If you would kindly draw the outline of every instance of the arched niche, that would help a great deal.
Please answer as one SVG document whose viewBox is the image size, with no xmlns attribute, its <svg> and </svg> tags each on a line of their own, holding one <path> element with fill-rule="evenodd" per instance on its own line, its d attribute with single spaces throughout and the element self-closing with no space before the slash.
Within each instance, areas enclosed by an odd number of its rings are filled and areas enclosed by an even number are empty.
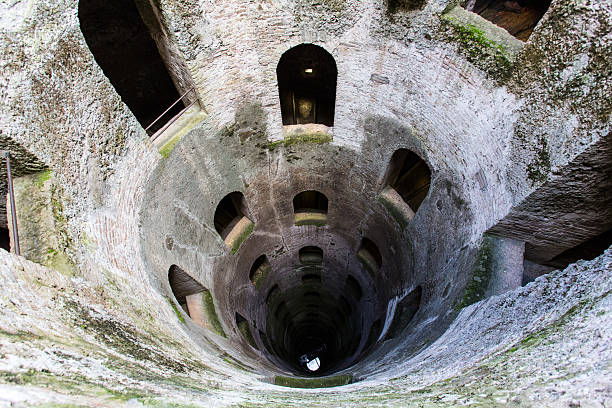
<svg viewBox="0 0 612 408">
<path fill-rule="evenodd" d="M 199 283 L 182 269 L 176 265 L 172 265 L 169 269 L 168 274 L 168 279 L 171 290 L 176 300 L 188 316 L 198 325 L 206 328 L 222 336 L 226 336 L 217 315 L 212 295 L 210 291 Z"/>
<path fill-rule="evenodd" d="M 78 8 L 80 27 L 86 42 L 96 61 L 117 92 L 144 129 L 148 127 L 155 119 L 178 99 L 180 95 L 153 39 L 134 1 L 106 0 L 80 0 Z M 185 107 L 183 103 L 179 103 L 167 114 L 171 117 Z M 150 130 L 150 134 L 162 127 L 165 123 L 158 122 Z"/>
<path fill-rule="evenodd" d="M 387 208 L 403 229 L 407 224 L 415 215 L 424 200 L 428 194 L 431 182 L 431 171 L 426 162 L 415 153 L 407 149 L 398 149 L 391 157 L 387 171 L 384 178 L 383 184 L 384 188 L 379 197 L 381 201 Z"/>
<path fill-rule="evenodd" d="M 307 246 L 300 249 L 298 254 L 300 263 L 308 265 L 318 265 L 322 264 L 324 251 L 320 248 L 315 246 Z"/>
<path fill-rule="evenodd" d="M 334 59 L 324 48 L 311 44 L 301 44 L 290 49 L 282 55 L 277 67 L 277 76 L 283 125 L 292 125 L 316 123 L 332 127 L 334 123 L 334 116 L 337 76 L 337 67 Z"/>
<path fill-rule="evenodd" d="M 217 206 L 214 217 L 214 225 L 217 232 L 224 241 L 227 246 L 235 254 L 242 243 L 252 233 L 254 226 L 253 222 L 248 218 L 248 207 L 244 195 L 240 192 L 232 192 L 224 197 Z"/>
<path fill-rule="evenodd" d="M 314 190 L 310 190 L 299 193 L 293 198 L 293 204 L 295 216 L 295 225 L 308 225 L 323 226 L 327 224 L 328 201 L 327 197 L 322 193 Z"/>
<path fill-rule="evenodd" d="M 357 253 L 357 257 L 364 267 L 370 274 L 374 278 L 377 272 L 378 272 L 382 265 L 383 260 L 379 250 L 375 243 L 371 240 L 365 237 L 363 237 L 359 249 Z"/>
<path fill-rule="evenodd" d="M 517 0 L 513 1 L 501 0 L 476 0 L 471 2 L 466 1 L 466 6 L 468 10 L 480 15 L 484 18 L 501 27 L 520 40 L 527 41 L 536 26 L 550 6 L 551 0 Z"/>
<path fill-rule="evenodd" d="M 270 264 L 266 255 L 260 255 L 254 262 L 251 267 L 249 274 L 249 279 L 257 289 L 262 285 L 266 277 L 271 270 Z"/>
<path fill-rule="evenodd" d="M 236 312 L 235 315 L 235 322 L 238 330 L 244 340 L 252 347 L 257 350 L 259 349 L 253 336 L 248 321 L 240 314 Z"/>
</svg>

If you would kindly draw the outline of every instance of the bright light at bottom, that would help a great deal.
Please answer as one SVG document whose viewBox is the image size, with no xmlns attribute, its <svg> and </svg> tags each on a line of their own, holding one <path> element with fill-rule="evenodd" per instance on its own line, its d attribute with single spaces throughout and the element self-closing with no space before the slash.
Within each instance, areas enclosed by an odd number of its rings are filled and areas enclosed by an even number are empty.
<svg viewBox="0 0 612 408">
<path fill-rule="evenodd" d="M 307 74 L 313 73 L 313 69 L 311 68 L 306 68 L 305 71 L 305 73 L 309 73 Z"/>
<path fill-rule="evenodd" d="M 320 360 L 317 356 L 316 358 L 312 360 L 307 363 L 307 368 L 311 371 L 317 371 L 320 367 Z"/>
</svg>

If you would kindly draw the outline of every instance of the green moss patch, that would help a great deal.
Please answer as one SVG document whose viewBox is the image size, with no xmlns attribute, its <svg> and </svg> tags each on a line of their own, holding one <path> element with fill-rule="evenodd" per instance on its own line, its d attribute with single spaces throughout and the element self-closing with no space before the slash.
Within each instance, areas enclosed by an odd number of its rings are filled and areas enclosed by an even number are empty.
<svg viewBox="0 0 612 408">
<path fill-rule="evenodd" d="M 516 54 L 523 46 L 521 41 L 513 37 L 503 29 L 487 21 L 475 14 L 467 11 L 460 7 L 456 7 L 449 12 L 441 16 L 442 27 L 444 31 L 443 36 L 447 41 L 458 43 L 462 54 L 473 64 L 497 80 L 506 80 L 510 76 Z"/>
<path fill-rule="evenodd" d="M 257 345 L 254 338 L 253 338 L 248 322 L 244 320 L 237 323 L 238 324 L 238 328 L 244 340 L 252 347 L 256 349 L 258 349 Z"/>
<path fill-rule="evenodd" d="M 180 135 L 176 135 L 169 141 L 165 144 L 163 145 L 159 151 L 161 155 L 164 159 L 167 159 L 180 139 Z"/>
<path fill-rule="evenodd" d="M 211 293 L 209 290 L 205 290 L 202 294 L 202 298 L 204 305 L 204 310 L 207 320 L 214 332 L 224 337 L 226 337 L 225 333 L 218 318 L 215 307 L 213 298 Z"/>
<path fill-rule="evenodd" d="M 260 287 L 268 274 L 271 270 L 271 268 L 270 264 L 266 262 L 256 269 L 251 279 L 255 287 L 258 288 Z"/>
<path fill-rule="evenodd" d="M 273 150 L 278 147 L 288 147 L 293 145 L 302 144 L 324 144 L 329 143 L 333 140 L 330 134 L 324 133 L 311 133 L 309 134 L 303 134 L 288 136 L 285 139 L 268 143 L 265 147 L 269 150 Z"/>
<path fill-rule="evenodd" d="M 311 225 L 319 227 L 325 226 L 327 223 L 327 216 L 325 213 L 305 212 L 295 213 L 295 225 L 300 226 Z"/>
<path fill-rule="evenodd" d="M 334 376 L 330 377 L 310 378 L 297 377 L 275 376 L 273 381 L 275 385 L 294 388 L 326 388 L 340 386 L 349 384 L 353 382 L 353 378 L 351 374 L 346 374 L 344 375 Z"/>
<path fill-rule="evenodd" d="M 169 303 L 173 309 L 179 320 L 183 323 L 185 323 L 185 320 L 175 304 L 168 296 L 167 299 Z"/>
<path fill-rule="evenodd" d="M 239 235 L 234 241 L 231 248 L 232 254 L 238 253 L 237 252 L 242 243 L 250 236 L 254 229 L 254 223 L 251 222 Z"/>
<path fill-rule="evenodd" d="M 51 170 L 46 170 L 38 174 L 35 181 L 35 185 L 40 189 L 42 188 L 45 183 L 49 180 L 50 180 L 52 175 Z"/>
<path fill-rule="evenodd" d="M 464 295 L 460 302 L 456 303 L 455 310 L 458 311 L 484 298 L 487 289 L 492 275 L 493 247 L 493 238 L 485 236 L 481 245 L 476 263 L 472 274 L 472 278 L 466 287 Z"/>
</svg>

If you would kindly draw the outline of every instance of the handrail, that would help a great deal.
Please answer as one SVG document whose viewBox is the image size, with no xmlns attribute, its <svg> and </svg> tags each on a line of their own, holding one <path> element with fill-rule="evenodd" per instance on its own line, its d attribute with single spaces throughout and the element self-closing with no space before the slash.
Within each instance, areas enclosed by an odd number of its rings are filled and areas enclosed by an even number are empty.
<svg viewBox="0 0 612 408">
<path fill-rule="evenodd" d="M 196 91 L 194 87 L 190 89 L 182 95 L 168 108 L 160 115 L 148 126 L 144 130 L 147 131 L 156 123 L 169 111 L 177 104 L 188 94 L 192 91 Z M 189 106 L 193 106 L 193 102 L 189 105 Z M 197 102 L 197 97 L 196 100 Z"/>
<path fill-rule="evenodd" d="M 169 127 L 187 110 L 197 102 L 197 98 L 184 108 L 177 114 L 168 122 L 151 136 L 151 141 L 154 141 Z"/>
<path fill-rule="evenodd" d="M 5 151 L 6 164 L 7 172 L 8 185 L 10 201 L 11 211 L 11 217 L 13 233 L 13 242 L 14 246 L 15 254 L 20 255 L 20 251 L 19 242 L 17 220 L 15 204 L 15 199 L 14 194 L 12 177 L 10 163 L 10 151 Z"/>
</svg>

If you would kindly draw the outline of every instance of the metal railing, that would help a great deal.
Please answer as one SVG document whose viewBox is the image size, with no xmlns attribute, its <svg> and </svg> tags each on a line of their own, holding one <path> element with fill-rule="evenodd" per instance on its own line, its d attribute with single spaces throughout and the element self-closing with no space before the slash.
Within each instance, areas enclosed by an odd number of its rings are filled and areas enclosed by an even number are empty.
<svg viewBox="0 0 612 408">
<path fill-rule="evenodd" d="M 151 128 L 163 117 L 189 94 L 194 91 L 195 96 L 194 100 L 169 120 L 166 124 L 156 131 L 151 135 L 151 140 L 153 141 L 170 126 L 187 110 L 199 101 L 194 87 L 190 89 L 182 95 L 169 107 L 160 115 L 148 126 L 144 129 L 148 133 Z"/>
</svg>

